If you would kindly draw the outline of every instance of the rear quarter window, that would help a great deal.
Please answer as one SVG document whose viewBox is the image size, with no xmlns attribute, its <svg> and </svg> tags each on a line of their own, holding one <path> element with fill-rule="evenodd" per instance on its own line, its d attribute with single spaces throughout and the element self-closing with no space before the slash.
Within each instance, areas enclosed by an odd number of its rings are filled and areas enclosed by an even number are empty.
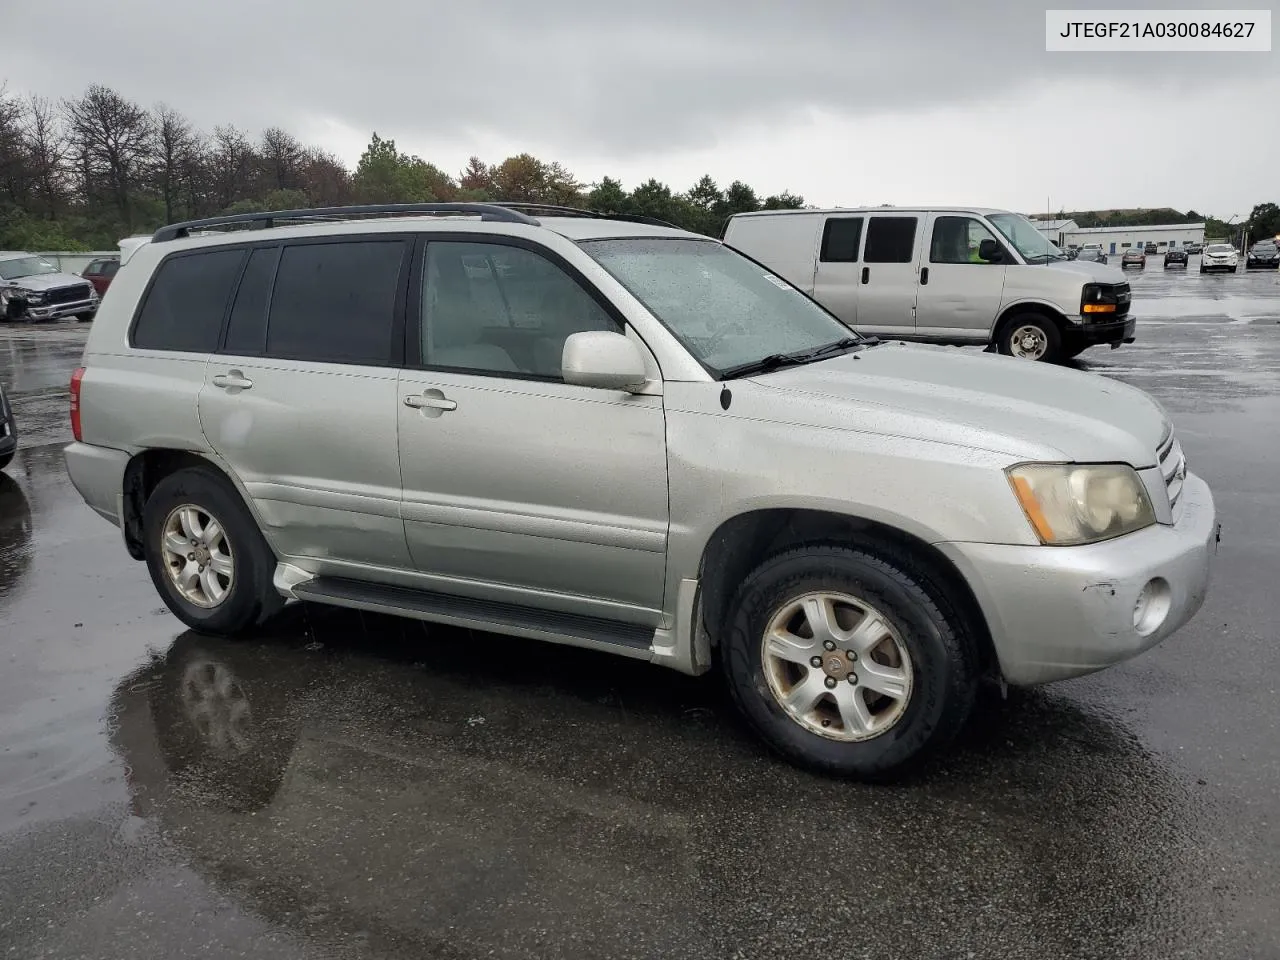
<svg viewBox="0 0 1280 960">
<path fill-rule="evenodd" d="M 144 298 L 134 324 L 131 340 L 132 347 L 142 349 L 210 353 L 217 348 L 225 312 L 245 255 L 243 248 L 220 249 L 180 254 L 164 259 L 158 267 Z"/>
</svg>

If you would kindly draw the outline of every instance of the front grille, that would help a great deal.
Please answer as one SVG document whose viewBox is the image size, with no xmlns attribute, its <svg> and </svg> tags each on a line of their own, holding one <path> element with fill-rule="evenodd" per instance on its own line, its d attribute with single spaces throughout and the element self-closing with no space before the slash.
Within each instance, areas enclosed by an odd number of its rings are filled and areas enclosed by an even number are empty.
<svg viewBox="0 0 1280 960">
<path fill-rule="evenodd" d="M 55 305 L 76 302 L 89 299 L 91 288 L 90 284 L 76 285 L 52 289 L 46 292 L 45 300 L 46 304 Z"/>
<path fill-rule="evenodd" d="M 1171 430 L 1169 435 L 1158 451 L 1159 466 L 1166 486 L 1171 507 L 1176 506 L 1181 494 L 1186 473 L 1186 459 L 1180 444 Z"/>
<path fill-rule="evenodd" d="M 1117 320 L 1126 316 L 1130 310 L 1132 298 L 1131 288 L 1128 283 L 1119 284 L 1115 289 L 1117 303 L 1116 307 L 1116 311 L 1114 315 Z"/>
</svg>

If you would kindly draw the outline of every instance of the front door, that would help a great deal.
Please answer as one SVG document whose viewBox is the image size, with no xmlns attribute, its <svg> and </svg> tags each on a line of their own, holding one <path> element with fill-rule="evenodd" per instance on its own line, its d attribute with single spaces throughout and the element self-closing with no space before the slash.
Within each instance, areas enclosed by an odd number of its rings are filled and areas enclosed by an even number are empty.
<svg viewBox="0 0 1280 960">
<path fill-rule="evenodd" d="M 328 565 L 323 572 L 360 576 L 362 566 L 412 570 L 399 513 L 400 483 L 396 429 L 398 367 L 403 351 L 403 307 L 412 242 L 385 235 L 320 242 L 296 241 L 253 249 L 244 268 L 220 352 L 210 358 L 199 400 L 200 419 L 208 441 L 241 480 L 277 550 L 291 558 L 309 558 Z"/>
<path fill-rule="evenodd" d="M 921 335 L 950 337 L 986 342 L 1000 307 L 1007 268 L 1005 263 L 992 263 L 982 259 L 979 252 L 983 240 L 990 240 L 1003 249 L 993 232 L 975 217 L 955 214 L 932 214 L 930 218 L 928 252 L 921 269 L 916 305 L 916 334 Z"/>
<path fill-rule="evenodd" d="M 920 235 L 918 215 L 876 215 L 869 216 L 863 251 L 857 314 L 859 330 L 865 333 L 888 336 L 912 336 L 915 331 L 915 308 L 918 282 L 917 269 L 919 258 Z"/>
<path fill-rule="evenodd" d="M 570 333 L 588 330 L 622 331 L 622 324 L 565 264 L 545 251 L 473 234 L 420 242 L 411 298 L 409 358 L 399 384 L 399 434 L 405 530 L 414 563 L 444 592 L 656 626 L 663 601 L 668 514 L 665 424 L 662 398 L 565 384 L 559 372 L 563 342 Z"/>
</svg>

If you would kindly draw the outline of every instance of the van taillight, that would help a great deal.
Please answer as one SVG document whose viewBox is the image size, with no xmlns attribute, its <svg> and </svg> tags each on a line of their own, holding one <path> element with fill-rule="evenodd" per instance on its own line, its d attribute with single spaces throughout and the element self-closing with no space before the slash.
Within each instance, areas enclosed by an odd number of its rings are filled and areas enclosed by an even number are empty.
<svg viewBox="0 0 1280 960">
<path fill-rule="evenodd" d="M 81 405 L 81 385 L 86 368 L 78 367 L 73 372 L 70 383 L 70 413 L 73 436 L 76 442 L 82 442 Z"/>
</svg>

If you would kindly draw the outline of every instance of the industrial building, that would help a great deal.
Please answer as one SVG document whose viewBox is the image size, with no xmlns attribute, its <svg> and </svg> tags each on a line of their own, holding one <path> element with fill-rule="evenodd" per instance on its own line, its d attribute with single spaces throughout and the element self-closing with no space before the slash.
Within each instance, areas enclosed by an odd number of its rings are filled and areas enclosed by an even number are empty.
<svg viewBox="0 0 1280 960">
<path fill-rule="evenodd" d="M 1203 244 L 1205 240 L 1205 223 L 1187 223 L 1167 225 L 1101 227 L 1082 228 L 1073 220 L 1033 220 L 1041 232 L 1052 242 L 1063 249 L 1077 248 L 1090 243 L 1099 243 L 1107 254 L 1118 254 L 1130 247 L 1154 243 L 1158 250 L 1184 247 L 1191 243 Z"/>
</svg>

